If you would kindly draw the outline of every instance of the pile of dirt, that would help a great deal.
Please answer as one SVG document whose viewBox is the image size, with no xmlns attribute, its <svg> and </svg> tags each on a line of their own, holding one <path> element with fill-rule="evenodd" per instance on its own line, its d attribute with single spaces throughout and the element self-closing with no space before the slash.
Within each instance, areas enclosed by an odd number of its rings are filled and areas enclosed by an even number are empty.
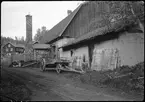
<svg viewBox="0 0 145 102">
<path fill-rule="evenodd" d="M 91 84 L 96 86 L 107 87 L 115 88 L 120 89 L 126 92 L 133 92 L 141 94 L 145 93 L 144 92 L 144 62 L 140 62 L 142 63 L 139 63 L 133 66 L 123 66 L 113 70 L 101 71 L 89 71 L 84 74 L 73 74 L 67 75 L 67 77 L 78 81 L 78 80 L 82 82 L 83 83 Z"/>
<path fill-rule="evenodd" d="M 107 80 L 103 82 L 103 83 L 111 86 L 117 88 L 121 89 L 125 91 L 131 92 L 135 92 L 143 94 L 144 92 L 144 62 L 140 62 L 142 63 L 139 63 L 133 66 L 123 66 L 114 70 L 110 73 L 109 73 L 111 77 L 112 78 L 110 78 Z"/>
<path fill-rule="evenodd" d="M 81 82 L 95 85 L 97 86 L 102 84 L 104 81 L 108 80 L 109 77 L 107 75 L 100 71 L 89 71 L 84 74 L 80 76 L 80 78 Z"/>
<path fill-rule="evenodd" d="M 26 84 L 24 84 L 20 81 L 15 79 L 14 77 L 7 74 L 8 73 L 3 72 L 1 77 L 1 81 L 0 85 L 1 89 L 0 92 L 1 100 L 6 101 L 11 101 L 9 100 L 17 101 L 26 100 L 30 100 L 31 91 L 24 85 Z"/>
</svg>

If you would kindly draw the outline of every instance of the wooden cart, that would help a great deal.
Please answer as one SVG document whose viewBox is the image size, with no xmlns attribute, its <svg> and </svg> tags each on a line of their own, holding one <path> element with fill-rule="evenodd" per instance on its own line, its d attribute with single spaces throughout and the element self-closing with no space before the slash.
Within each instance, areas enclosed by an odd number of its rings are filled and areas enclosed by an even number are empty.
<svg viewBox="0 0 145 102">
<path fill-rule="evenodd" d="M 70 61 L 65 58 L 60 58 L 58 49 L 55 45 L 43 44 L 35 44 L 33 47 L 35 56 L 37 60 L 39 60 L 41 64 L 40 63 L 40 67 L 41 71 L 45 71 L 46 69 L 49 70 L 56 70 L 58 74 L 59 73 L 60 73 L 61 70 L 67 71 L 71 71 L 83 73 L 81 71 L 77 71 L 72 68 L 69 66 L 70 62 Z"/>
</svg>

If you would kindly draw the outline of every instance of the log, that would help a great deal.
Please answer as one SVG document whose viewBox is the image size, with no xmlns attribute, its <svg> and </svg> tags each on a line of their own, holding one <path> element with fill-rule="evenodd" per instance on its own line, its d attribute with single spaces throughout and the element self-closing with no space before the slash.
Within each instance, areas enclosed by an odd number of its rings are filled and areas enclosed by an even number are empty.
<svg viewBox="0 0 145 102">
<path fill-rule="evenodd" d="M 24 65 L 21 67 L 26 67 L 34 64 L 38 62 L 33 62 L 35 63 L 26 64 L 28 65 Z"/>
<path fill-rule="evenodd" d="M 118 76 L 111 78 L 112 79 L 124 77 L 129 75 L 133 74 L 131 71 L 130 73 Z"/>
</svg>

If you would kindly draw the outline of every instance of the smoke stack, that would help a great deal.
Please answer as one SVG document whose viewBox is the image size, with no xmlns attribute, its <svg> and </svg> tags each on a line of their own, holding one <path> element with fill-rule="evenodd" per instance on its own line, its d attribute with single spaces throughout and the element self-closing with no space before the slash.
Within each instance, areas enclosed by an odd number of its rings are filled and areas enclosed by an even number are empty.
<svg viewBox="0 0 145 102">
<path fill-rule="evenodd" d="M 26 41 L 27 43 L 31 43 L 32 41 L 32 17 L 29 13 L 27 16 L 26 14 Z"/>
<path fill-rule="evenodd" d="M 67 10 L 67 14 L 69 15 L 73 12 L 71 10 Z"/>
</svg>

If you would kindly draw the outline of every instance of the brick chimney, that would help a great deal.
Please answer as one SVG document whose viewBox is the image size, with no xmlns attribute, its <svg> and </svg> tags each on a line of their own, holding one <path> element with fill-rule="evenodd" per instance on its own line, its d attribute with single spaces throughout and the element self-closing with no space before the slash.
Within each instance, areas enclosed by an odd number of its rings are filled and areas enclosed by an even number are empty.
<svg viewBox="0 0 145 102">
<path fill-rule="evenodd" d="M 71 10 L 67 10 L 67 14 L 69 15 L 73 12 Z"/>
<path fill-rule="evenodd" d="M 26 14 L 26 41 L 27 43 L 31 43 L 32 41 L 32 16 L 28 14 L 27 16 Z"/>
</svg>

